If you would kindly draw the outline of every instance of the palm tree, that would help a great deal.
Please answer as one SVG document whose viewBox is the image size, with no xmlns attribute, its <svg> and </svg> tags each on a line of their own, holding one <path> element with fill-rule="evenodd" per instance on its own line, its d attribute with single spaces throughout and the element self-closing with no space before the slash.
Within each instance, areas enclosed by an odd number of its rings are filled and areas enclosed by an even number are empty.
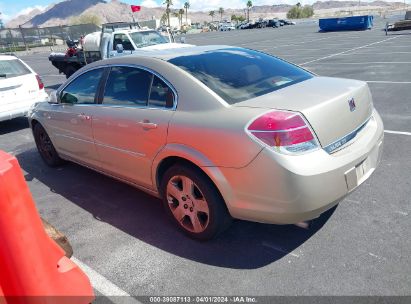
<svg viewBox="0 0 411 304">
<path fill-rule="evenodd" d="M 224 12 L 224 11 L 223 7 L 220 7 L 218 11 L 218 12 L 220 15 L 220 21 L 222 21 L 222 16 Z"/>
<path fill-rule="evenodd" d="M 182 26 L 182 21 L 184 13 L 184 9 L 180 9 L 179 12 L 179 16 L 180 26 Z"/>
<path fill-rule="evenodd" d="M 170 6 L 172 6 L 173 5 L 172 0 L 164 0 L 163 4 L 166 4 L 166 11 L 168 23 L 168 26 L 170 26 Z"/>
<path fill-rule="evenodd" d="M 184 3 L 185 12 L 186 16 L 186 25 L 187 23 L 187 17 L 188 9 L 190 8 L 190 4 L 188 1 Z"/>
<path fill-rule="evenodd" d="M 249 13 L 250 9 L 252 6 L 253 5 L 251 0 L 248 0 L 246 6 L 247 4 L 247 22 L 251 21 L 250 20 L 249 17 Z"/>
<path fill-rule="evenodd" d="M 178 18 L 179 25 L 181 28 L 180 20 L 180 16 L 179 11 L 176 11 L 172 13 L 172 16 Z"/>
<path fill-rule="evenodd" d="M 213 23 L 213 18 L 215 14 L 215 11 L 210 11 L 209 13 L 209 17 L 210 15 L 212 17 L 212 21 Z"/>
<path fill-rule="evenodd" d="M 165 25 L 167 21 L 167 15 L 168 14 L 164 13 L 161 18 L 160 21 L 161 23 Z"/>
</svg>

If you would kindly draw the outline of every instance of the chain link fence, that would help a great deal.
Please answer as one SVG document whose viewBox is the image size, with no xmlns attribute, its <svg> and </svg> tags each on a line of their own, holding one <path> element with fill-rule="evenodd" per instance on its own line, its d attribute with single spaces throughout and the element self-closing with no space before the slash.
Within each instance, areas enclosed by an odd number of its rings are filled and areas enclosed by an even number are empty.
<svg viewBox="0 0 411 304">
<path fill-rule="evenodd" d="M 0 29 L 0 53 L 10 53 L 20 51 L 27 51 L 32 50 L 35 48 L 41 50 L 41 49 L 66 50 L 66 40 L 71 39 L 76 40 L 85 35 L 92 32 L 100 31 L 102 29 L 94 24 L 79 24 L 81 25 L 47 27 L 41 28 L 6 28 Z"/>
</svg>

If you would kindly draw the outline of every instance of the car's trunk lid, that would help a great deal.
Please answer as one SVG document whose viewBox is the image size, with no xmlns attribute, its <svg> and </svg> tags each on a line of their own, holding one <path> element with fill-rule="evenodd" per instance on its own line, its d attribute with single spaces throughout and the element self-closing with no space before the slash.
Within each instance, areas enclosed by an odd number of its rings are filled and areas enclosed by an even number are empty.
<svg viewBox="0 0 411 304">
<path fill-rule="evenodd" d="M 371 115 L 373 106 L 370 92 L 368 86 L 365 82 L 354 80 L 323 77 L 314 77 L 310 79 L 265 95 L 234 104 L 237 107 L 249 107 L 268 108 L 295 111 L 302 113 L 308 121 L 316 134 L 322 146 L 325 147 L 334 143 L 341 139 L 360 127 Z"/>
<path fill-rule="evenodd" d="M 21 101 L 27 101 L 33 99 L 38 96 L 39 89 L 37 81 L 34 74 L 26 74 L 28 75 L 17 76 L 9 78 L 0 78 L 0 105 L 11 104 L 15 104 Z"/>
</svg>

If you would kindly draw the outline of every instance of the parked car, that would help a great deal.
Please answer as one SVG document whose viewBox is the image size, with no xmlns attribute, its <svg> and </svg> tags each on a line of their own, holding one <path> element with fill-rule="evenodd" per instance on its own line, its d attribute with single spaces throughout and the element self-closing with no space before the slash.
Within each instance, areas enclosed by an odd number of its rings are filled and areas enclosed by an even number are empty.
<svg viewBox="0 0 411 304">
<path fill-rule="evenodd" d="M 252 23 L 246 22 L 244 23 L 243 23 L 239 25 L 239 29 L 249 29 L 251 24 Z"/>
<path fill-rule="evenodd" d="M 280 26 L 287 25 L 295 25 L 295 22 L 287 20 L 281 19 L 279 19 Z"/>
<path fill-rule="evenodd" d="M 8 55 L 0 55 L 0 121 L 8 120 L 27 115 L 29 109 L 36 103 L 48 100 L 48 96 L 44 89 L 44 84 L 38 75 L 25 63 L 20 59 L 14 56 Z"/>
<path fill-rule="evenodd" d="M 222 24 L 221 26 L 220 24 L 219 31 L 229 31 L 237 29 L 235 28 L 236 27 L 231 24 Z"/>
<path fill-rule="evenodd" d="M 265 20 L 260 18 L 255 24 L 255 27 L 258 28 L 266 28 L 268 24 L 268 20 Z"/>
<path fill-rule="evenodd" d="M 268 27 L 278 28 L 280 25 L 278 20 L 274 19 L 272 19 L 268 20 L 267 28 Z"/>
<path fill-rule="evenodd" d="M 90 64 L 78 71 L 54 93 L 49 103 L 40 103 L 31 111 L 29 120 L 40 155 L 49 166 L 58 166 L 65 160 L 70 160 L 126 182 L 162 199 L 165 210 L 174 223 L 190 236 L 199 239 L 209 239 L 224 230 L 234 218 L 266 223 L 289 224 L 313 219 L 333 206 L 367 179 L 377 167 L 381 154 L 383 139 L 383 122 L 374 107 L 367 83 L 362 81 L 318 76 L 280 59 L 254 50 L 227 46 L 199 46 L 181 49 L 146 52 L 146 55 L 120 57 Z"/>
</svg>

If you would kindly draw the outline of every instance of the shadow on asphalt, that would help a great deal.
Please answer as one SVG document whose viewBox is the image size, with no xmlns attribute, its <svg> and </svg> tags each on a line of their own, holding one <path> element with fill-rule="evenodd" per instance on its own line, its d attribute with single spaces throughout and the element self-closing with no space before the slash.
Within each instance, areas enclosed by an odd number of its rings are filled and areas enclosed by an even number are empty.
<svg viewBox="0 0 411 304">
<path fill-rule="evenodd" d="M 105 222 L 144 242 L 181 257 L 202 263 L 220 267 L 239 269 L 255 269 L 277 261 L 301 245 L 317 232 L 334 212 L 335 208 L 330 210 L 314 221 L 314 225 L 309 229 L 303 229 L 293 225 L 273 225 L 261 224 L 243 221 L 235 221 L 231 227 L 216 239 L 206 242 L 201 242 L 190 239 L 180 232 L 166 216 L 163 211 L 161 201 L 141 191 L 91 170 L 69 162 L 60 168 L 50 168 L 44 164 L 34 147 L 16 156 L 22 168 L 27 172 L 26 181 L 35 178 L 50 188 L 52 192 L 59 194 L 93 215 L 96 220 Z"/>
<path fill-rule="evenodd" d="M 18 131 L 29 127 L 28 120 L 26 117 L 20 117 L 14 119 L 0 122 L 0 135 L 3 135 L 9 133 Z"/>
</svg>

